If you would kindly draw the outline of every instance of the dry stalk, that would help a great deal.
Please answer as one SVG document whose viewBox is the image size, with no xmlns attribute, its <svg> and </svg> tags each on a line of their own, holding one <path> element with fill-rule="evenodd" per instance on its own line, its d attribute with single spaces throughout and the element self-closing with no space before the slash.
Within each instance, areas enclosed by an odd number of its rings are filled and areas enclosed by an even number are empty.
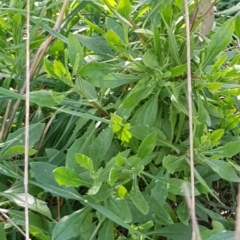
<svg viewBox="0 0 240 240">
<path fill-rule="evenodd" d="M 192 200 L 194 197 L 194 195 L 190 194 L 188 187 L 186 184 L 183 184 L 182 188 L 183 188 L 184 193 L 186 201 L 189 211 L 191 218 L 193 231 L 192 240 L 201 240 L 200 232 L 199 229 L 198 224 L 195 213 L 193 215 L 192 204 Z"/>
<path fill-rule="evenodd" d="M 238 190 L 238 194 L 237 203 L 236 218 L 235 234 L 235 240 L 239 240 L 240 238 L 240 185 L 239 183 Z"/>
<path fill-rule="evenodd" d="M 33 77 L 39 65 L 39 64 L 48 48 L 52 41 L 54 37 L 53 35 L 49 35 L 46 40 L 42 43 L 35 55 L 33 62 L 30 69 L 30 79 L 31 81 Z M 15 115 L 19 106 L 21 102 L 22 101 L 18 99 L 14 105 L 11 112 L 10 116 L 8 118 L 8 123 L 7 121 L 3 122 L 1 131 L 4 133 L 2 135 L 3 139 L 6 137 Z M 56 31 L 59 31 L 64 14 L 68 3 L 68 0 L 65 0 L 63 4 L 60 12 L 56 21 L 55 25 L 53 29 Z M 20 94 L 24 94 L 26 89 L 26 82 L 20 91 Z"/>
<path fill-rule="evenodd" d="M 18 227 L 18 225 L 13 222 L 9 216 L 2 211 L 0 210 L 1 215 L 9 222 L 25 237 L 26 237 L 26 235 L 22 230 L 22 229 Z M 29 237 L 28 240 L 31 240 Z"/>
<path fill-rule="evenodd" d="M 187 80 L 188 98 L 188 102 L 189 122 L 189 139 L 190 147 L 189 145 L 190 157 L 190 164 L 191 184 L 191 195 L 192 197 L 190 201 L 191 203 L 190 212 L 192 221 L 196 218 L 195 209 L 195 189 L 194 184 L 195 186 L 194 171 L 194 152 L 193 131 L 193 114 L 192 93 L 192 88 L 191 67 L 191 51 L 190 28 L 189 13 L 188 4 L 188 0 L 184 0 L 185 4 L 186 30 L 186 34 L 187 54 Z M 199 235 L 197 231 L 195 226 L 195 228 L 193 228 L 192 236 L 192 240 L 198 239 L 196 237 Z"/>
</svg>

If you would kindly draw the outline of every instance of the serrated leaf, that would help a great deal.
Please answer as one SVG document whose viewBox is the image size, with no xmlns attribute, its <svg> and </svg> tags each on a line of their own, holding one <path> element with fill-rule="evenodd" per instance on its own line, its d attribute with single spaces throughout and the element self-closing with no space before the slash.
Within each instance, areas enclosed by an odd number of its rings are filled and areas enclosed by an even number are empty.
<svg viewBox="0 0 240 240">
<path fill-rule="evenodd" d="M 91 159 L 85 155 L 84 154 L 76 153 L 75 156 L 76 162 L 82 167 L 86 169 L 90 172 L 94 171 L 93 163 Z"/>
<path fill-rule="evenodd" d="M 75 171 L 62 166 L 57 168 L 53 171 L 53 174 L 57 182 L 60 186 L 64 185 L 65 186 L 69 186 L 78 187 L 83 184 L 83 182 L 80 178 L 76 173 Z"/>
</svg>

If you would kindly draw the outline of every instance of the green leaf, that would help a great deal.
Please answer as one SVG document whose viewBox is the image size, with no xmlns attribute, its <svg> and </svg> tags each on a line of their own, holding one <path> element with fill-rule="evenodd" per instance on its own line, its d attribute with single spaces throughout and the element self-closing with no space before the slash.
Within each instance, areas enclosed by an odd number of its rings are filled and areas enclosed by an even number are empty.
<svg viewBox="0 0 240 240">
<path fill-rule="evenodd" d="M 117 34 L 118 33 L 115 33 L 111 28 L 111 30 L 107 32 L 105 36 L 107 40 L 109 45 L 118 51 L 123 52 L 125 51 L 125 45 L 124 43 Z"/>
<path fill-rule="evenodd" d="M 107 88 L 115 88 L 120 86 L 129 84 L 133 82 L 135 82 L 139 80 L 140 76 L 128 74 L 118 73 L 110 73 L 103 77 L 103 81 L 100 81 L 96 79 L 90 79 L 89 82 L 91 82 L 94 86 L 98 87 Z"/>
<path fill-rule="evenodd" d="M 124 17 L 126 17 L 128 19 L 130 17 L 131 9 L 131 5 L 130 0 L 120 0 L 117 7 L 118 12 Z"/>
<path fill-rule="evenodd" d="M 91 82 L 98 82 L 99 86 L 104 87 L 103 77 L 109 73 L 110 73 L 111 69 L 110 65 L 106 63 L 95 62 L 91 62 L 81 67 L 80 72 L 81 76 L 85 77 Z"/>
<path fill-rule="evenodd" d="M 7 240 L 6 235 L 4 229 L 4 223 L 0 223 L 0 232 L 1 240 Z"/>
<path fill-rule="evenodd" d="M 210 134 L 209 139 L 211 140 L 212 146 L 213 146 L 219 143 L 219 141 L 223 135 L 224 133 L 224 129 L 218 129 L 214 131 Z"/>
<path fill-rule="evenodd" d="M 93 160 L 96 164 L 104 160 L 105 159 L 103 159 L 110 147 L 112 143 L 113 135 L 111 128 L 106 128 L 108 129 L 104 129 L 97 137 L 89 147 L 89 155 Z"/>
<path fill-rule="evenodd" d="M 159 109 L 158 105 L 159 105 L 158 97 L 158 93 L 156 94 L 155 94 L 141 106 L 140 107 L 135 113 L 131 120 L 131 125 L 136 125 L 151 126 L 149 127 L 153 126 L 156 121 Z"/>
<path fill-rule="evenodd" d="M 132 221 L 132 214 L 130 209 L 128 205 L 126 200 L 122 198 L 118 198 L 112 197 L 113 198 L 109 198 L 106 202 L 106 207 L 112 212 L 121 218 L 124 222 L 129 223 L 133 222 Z"/>
<path fill-rule="evenodd" d="M 123 119 L 120 117 L 116 115 L 112 115 L 111 120 L 111 125 L 114 133 L 116 133 L 120 140 L 121 140 L 128 143 L 129 141 L 132 137 L 132 135 L 129 130 L 130 130 L 130 125 L 129 123 L 125 124 L 123 123 Z"/>
<path fill-rule="evenodd" d="M 218 233 L 214 235 L 207 239 L 210 240 L 234 240 L 235 238 L 235 232 L 233 231 L 223 231 L 225 232 Z"/>
<path fill-rule="evenodd" d="M 205 155 L 216 155 L 222 158 L 230 158 L 234 156 L 239 153 L 240 143 L 239 141 L 235 141 L 237 142 L 231 142 L 227 143 L 223 146 L 213 149 L 204 152 Z"/>
<path fill-rule="evenodd" d="M 138 187 L 136 179 L 134 179 L 132 189 L 130 193 L 130 197 L 135 206 L 145 215 L 148 213 L 149 209 L 149 208 L 148 204 Z"/>
<path fill-rule="evenodd" d="M 28 203 L 29 209 L 30 209 L 39 213 L 50 218 L 52 218 L 51 212 L 50 211 L 47 205 L 47 203 L 41 200 L 36 198 L 29 194 L 28 195 Z M 14 190 L 10 189 L 7 190 L 7 191 L 0 193 L 0 195 L 5 197 L 19 206 L 24 208 L 25 206 L 25 194 L 23 193 L 14 193 Z"/>
<path fill-rule="evenodd" d="M 160 67 L 158 62 L 157 57 L 154 50 L 146 50 L 148 51 L 144 54 L 143 59 L 143 63 L 147 66 L 151 68 L 160 70 Z"/>
<path fill-rule="evenodd" d="M 68 46 L 69 58 L 72 65 L 73 66 L 77 65 L 76 64 L 76 60 L 78 59 L 77 64 L 78 65 L 77 68 L 79 68 L 83 63 L 83 52 L 82 47 L 78 39 L 74 34 L 70 33 L 68 37 Z M 78 56 L 80 57 L 77 57 Z"/>
<path fill-rule="evenodd" d="M 151 198 L 155 199 L 160 206 L 163 206 L 165 204 L 167 196 L 168 196 L 168 187 L 166 183 L 161 182 L 157 182 L 155 186 L 151 190 Z"/>
<path fill-rule="evenodd" d="M 190 190 L 191 188 L 191 184 L 188 182 L 181 179 L 174 178 L 164 179 L 163 178 L 160 180 L 168 184 L 168 191 L 176 195 L 180 195 L 183 196 L 184 194 L 183 190 L 182 189 L 183 184 L 186 184 L 186 187 L 187 185 Z M 196 196 L 200 195 L 199 191 L 195 188 L 195 196 Z"/>
<path fill-rule="evenodd" d="M 53 230 L 52 236 L 52 240 L 66 240 L 74 238 L 79 237 L 91 227 L 92 221 L 92 215 L 90 212 L 91 208 L 87 207 L 70 214 L 72 215 L 65 216 L 56 224 Z"/>
<path fill-rule="evenodd" d="M 110 17 L 107 17 L 106 19 L 106 23 L 107 31 L 111 30 L 112 28 L 113 30 L 113 31 L 117 33 L 117 34 L 123 42 L 124 40 L 124 31 L 122 25 L 114 19 Z"/>
<path fill-rule="evenodd" d="M 232 40 L 232 36 L 234 31 L 235 26 L 234 19 L 232 18 L 228 20 L 217 30 L 217 31 L 211 38 L 211 40 L 208 48 L 207 48 L 205 56 L 201 63 L 201 68 L 204 69 L 205 69 L 207 65 L 209 65 L 220 52 L 224 51 Z"/>
<path fill-rule="evenodd" d="M 173 174 L 176 170 L 180 170 L 177 168 L 182 167 L 186 167 L 186 163 L 185 161 L 186 157 L 185 156 L 181 156 L 167 155 L 168 156 L 164 156 L 163 161 L 163 165 L 169 172 Z"/>
<path fill-rule="evenodd" d="M 179 66 L 173 67 L 170 71 L 171 73 L 171 77 L 177 77 L 182 75 L 186 73 L 186 64 L 184 64 Z"/>
<path fill-rule="evenodd" d="M 113 240 L 115 239 L 114 234 L 114 229 L 113 222 L 107 219 L 107 220 L 104 221 L 103 225 L 99 231 L 97 240 L 104 240 L 108 239 L 109 240 Z"/>
<path fill-rule="evenodd" d="M 44 58 L 44 68 L 47 73 L 50 77 L 57 78 L 59 77 L 55 74 L 54 70 L 53 63 L 46 58 Z"/>
<path fill-rule="evenodd" d="M 35 178 L 37 182 L 42 183 L 47 183 L 55 186 L 59 186 L 58 185 L 54 177 L 53 173 L 54 169 L 58 166 L 50 164 L 46 162 L 32 162 L 30 163 L 32 174 L 33 172 L 34 178 Z"/>
<path fill-rule="evenodd" d="M 152 153 L 156 145 L 157 132 L 153 132 L 151 133 L 144 139 L 139 147 L 137 156 L 142 159 L 143 159 L 149 155 L 151 153 Z"/>
<path fill-rule="evenodd" d="M 149 86 L 142 88 L 136 91 L 131 92 L 128 96 L 123 102 L 122 106 L 125 108 L 132 108 L 138 105 L 138 103 L 142 100 L 146 98 L 152 93 L 153 89 L 155 86 L 155 84 L 149 84 Z"/>
<path fill-rule="evenodd" d="M 82 167 L 86 169 L 90 172 L 93 172 L 94 170 L 93 163 L 91 159 L 83 154 L 77 153 L 75 155 L 76 162 Z"/>
<path fill-rule="evenodd" d="M 240 39 L 240 15 L 237 15 L 235 19 L 235 32 L 238 38 Z"/>
<path fill-rule="evenodd" d="M 159 229 L 151 232 L 148 232 L 148 235 L 152 235 L 163 236 L 168 238 L 172 240 L 182 240 L 191 239 L 192 233 L 192 228 L 189 224 L 189 226 L 187 226 L 181 223 L 176 223 Z"/>
<path fill-rule="evenodd" d="M 77 36 L 80 41 L 85 47 L 89 49 L 95 53 L 100 53 L 98 54 L 113 56 L 113 52 L 110 47 L 109 47 L 107 42 L 106 39 L 101 36 L 96 36 L 88 37 L 83 35 L 78 34 Z"/>
<path fill-rule="evenodd" d="M 228 163 L 224 161 L 220 160 L 204 160 L 204 164 L 205 163 L 215 172 L 222 178 L 228 181 L 233 182 L 239 182 L 239 180 L 240 180 L 235 171 L 234 171 L 232 166 Z"/>
<path fill-rule="evenodd" d="M 57 182 L 60 186 L 64 185 L 65 186 L 69 186 L 78 187 L 83 184 L 83 182 L 81 178 L 77 175 L 75 171 L 62 166 L 57 168 L 53 171 L 53 174 Z"/>
<path fill-rule="evenodd" d="M 187 226 L 189 225 L 189 211 L 185 201 L 182 201 L 178 206 L 176 212 L 178 217 L 181 222 Z"/>
<path fill-rule="evenodd" d="M 59 77 L 61 79 L 65 78 L 65 76 L 67 72 L 64 66 L 60 61 L 54 60 L 53 65 L 54 72 L 58 78 Z"/>
<path fill-rule="evenodd" d="M 55 92 L 51 90 L 40 90 L 36 91 L 30 92 L 30 100 L 31 102 L 36 104 L 41 107 L 52 107 L 61 104 L 65 97 L 63 93 L 57 92 Z"/>
<path fill-rule="evenodd" d="M 117 181 L 122 174 L 122 171 L 118 169 L 114 168 L 111 168 L 109 175 L 109 183 L 112 185 Z"/>
<path fill-rule="evenodd" d="M 10 133 L 9 132 L 8 137 L 5 143 L 5 146 L 1 149 L 0 154 L 1 154 L 11 147 L 13 146 L 20 145 L 24 145 L 25 139 L 25 128 L 20 128 L 15 131 L 16 132 Z M 31 124 L 29 127 L 29 147 L 34 147 L 34 146 L 39 140 L 41 136 L 44 129 L 45 125 L 44 123 L 38 123 L 36 124 Z"/>
<path fill-rule="evenodd" d="M 2 156 L 0 156 L 0 159 L 8 157 L 16 156 L 24 153 L 25 149 L 26 148 L 22 145 L 16 145 L 14 146 L 13 146 L 8 149 L 4 152 Z M 37 151 L 35 149 L 31 148 L 28 149 L 28 154 L 29 156 L 34 155 Z"/>
</svg>

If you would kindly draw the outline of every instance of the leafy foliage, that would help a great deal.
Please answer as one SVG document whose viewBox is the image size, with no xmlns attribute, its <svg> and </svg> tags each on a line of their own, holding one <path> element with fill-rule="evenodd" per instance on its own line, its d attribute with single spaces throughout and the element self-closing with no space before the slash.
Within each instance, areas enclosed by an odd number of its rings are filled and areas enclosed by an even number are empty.
<svg viewBox="0 0 240 240">
<path fill-rule="evenodd" d="M 53 30 L 54 20 L 60 10 L 61 2 L 46 1 L 32 3 L 31 34 L 31 44 L 32 58 L 49 33 L 55 37 L 31 82 L 31 118 L 29 151 L 30 165 L 29 186 L 30 232 L 34 240 L 65 240 L 70 239 L 93 240 L 153 239 L 184 240 L 191 238 L 192 228 L 182 188 L 183 183 L 190 187 L 188 120 L 186 74 L 186 46 L 184 8 L 183 0 L 151 1 L 109 0 L 86 1 L 73 1 L 69 3 L 60 31 Z M 195 184 L 196 211 L 203 240 L 229 239 L 233 236 L 239 166 L 239 136 L 240 132 L 239 77 L 240 56 L 239 51 L 239 16 L 233 16 L 223 23 L 224 16 L 220 17 L 210 33 L 205 36 L 200 32 L 202 19 L 199 15 L 192 24 L 191 44 L 194 117 Z M 25 47 L 24 43 L 25 27 L 24 1 L 11 1 L 1 5 L 0 13 L 0 41 L 1 101 L 0 112 L 1 116 L 0 195 L 1 211 L 7 213 L 16 224 L 24 229 L 23 197 L 24 95 L 19 93 L 24 83 Z M 10 222 L 1 218 L 0 235 L 7 239 L 22 239 L 20 235 Z M 17 99 L 22 101 L 12 121 L 9 117 Z M 194 2 L 189 5 L 191 17 L 198 4 Z M 7 122 L 11 122 L 8 131 L 4 130 Z"/>
</svg>

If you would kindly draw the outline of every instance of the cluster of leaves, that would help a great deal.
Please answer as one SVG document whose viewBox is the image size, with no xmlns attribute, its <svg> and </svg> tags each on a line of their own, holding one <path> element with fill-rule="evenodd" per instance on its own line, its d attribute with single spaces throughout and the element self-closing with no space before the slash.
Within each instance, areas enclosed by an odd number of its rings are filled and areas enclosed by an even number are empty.
<svg viewBox="0 0 240 240">
<path fill-rule="evenodd" d="M 188 118 L 186 72 L 186 38 L 183 0 L 147 0 L 143 1 L 117 0 L 78 0 L 70 2 L 60 31 L 53 30 L 54 20 L 60 10 L 62 1 L 32 2 L 31 35 L 31 45 L 32 57 L 48 34 L 52 34 L 55 38 L 31 82 L 31 101 L 29 201 L 30 232 L 33 239 L 46 240 L 64 240 L 71 239 L 92 240 L 155 239 L 182 240 L 191 239 L 192 228 L 182 189 L 183 184 L 190 185 Z M 240 38 L 240 16 L 234 16 L 223 23 L 218 23 L 207 37 L 201 33 L 202 16 L 192 21 L 191 43 L 194 119 L 195 180 L 196 212 L 199 223 L 202 240 L 229 239 L 233 236 L 239 166 L 239 96 L 240 55 L 238 42 Z M 0 28 L 1 114 L 1 127 L 8 121 L 8 115 L 17 99 L 23 100 L 15 115 L 10 129 L 5 136 L 1 128 L 0 171 L 0 211 L 7 214 L 15 224 L 24 227 L 23 161 L 24 143 L 24 95 L 17 93 L 24 83 L 25 49 L 24 45 L 25 25 L 24 1 L 12 1 L 1 7 Z M 21 239 L 21 235 L 11 223 L 1 216 L 0 233 L 3 239 Z M 189 4 L 191 16 L 197 7 L 197 1 Z"/>
</svg>

